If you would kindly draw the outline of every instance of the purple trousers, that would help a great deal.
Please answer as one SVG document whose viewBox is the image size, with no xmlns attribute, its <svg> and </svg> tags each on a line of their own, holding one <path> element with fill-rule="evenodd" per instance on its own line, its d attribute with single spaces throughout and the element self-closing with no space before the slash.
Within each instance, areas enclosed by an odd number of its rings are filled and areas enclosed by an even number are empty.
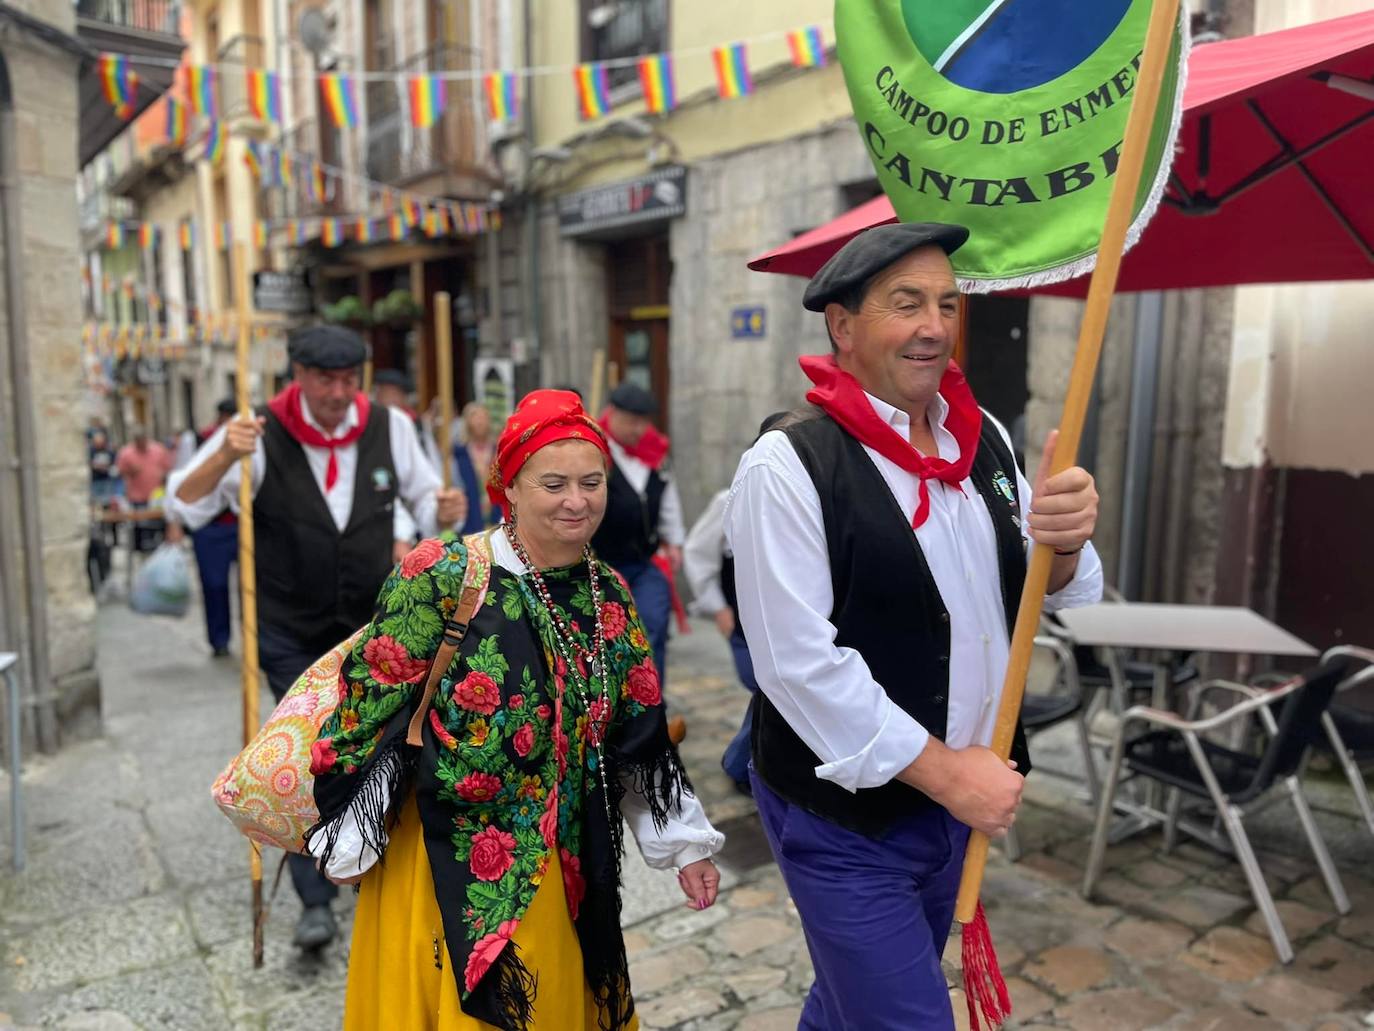
<svg viewBox="0 0 1374 1031">
<path fill-rule="evenodd" d="M 948 1031 L 955 1023 L 940 960 L 953 918 L 968 828 L 936 807 L 894 827 L 881 841 L 855 833 L 790 803 L 773 793 L 751 769 L 754 797 L 768 839 L 802 922 L 816 977 L 798 1024 L 805 1031 Z"/>
</svg>

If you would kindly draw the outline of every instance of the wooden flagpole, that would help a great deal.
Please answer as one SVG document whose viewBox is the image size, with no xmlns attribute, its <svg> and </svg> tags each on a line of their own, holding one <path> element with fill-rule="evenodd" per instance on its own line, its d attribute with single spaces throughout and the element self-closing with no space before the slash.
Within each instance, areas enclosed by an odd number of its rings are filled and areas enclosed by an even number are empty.
<svg viewBox="0 0 1374 1031">
<path fill-rule="evenodd" d="M 239 548 L 238 569 L 241 589 L 242 661 L 241 672 L 242 698 L 242 735 L 245 748 L 259 730 L 259 689 L 252 469 L 252 455 L 241 458 L 238 533 Z M 236 383 L 236 401 L 240 418 L 254 419 L 249 388 L 249 354 L 252 332 L 252 304 L 246 245 L 242 242 L 234 244 L 234 270 L 238 321 Z M 253 964 L 257 969 L 263 966 L 263 880 L 261 852 L 258 843 L 250 841 L 250 872 L 252 892 Z"/>
<path fill-rule="evenodd" d="M 438 291 L 434 294 L 435 322 L 436 372 L 439 401 L 439 424 L 434 430 L 440 456 L 442 484 L 446 488 L 452 485 L 451 432 L 453 404 L 453 381 L 451 324 L 452 306 L 450 294 L 446 291 Z"/>
</svg>

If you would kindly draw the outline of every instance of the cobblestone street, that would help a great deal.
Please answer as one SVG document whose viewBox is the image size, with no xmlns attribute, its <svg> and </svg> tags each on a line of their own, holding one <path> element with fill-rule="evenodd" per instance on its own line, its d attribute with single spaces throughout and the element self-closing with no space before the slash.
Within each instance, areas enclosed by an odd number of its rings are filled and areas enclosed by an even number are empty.
<svg viewBox="0 0 1374 1031">
<path fill-rule="evenodd" d="M 139 618 L 115 601 L 101 610 L 106 736 L 27 763 L 30 851 L 27 872 L 13 877 L 6 848 L 0 886 L 0 1028 L 322 1029 L 339 1026 L 347 951 L 341 944 L 317 959 L 302 958 L 288 942 L 299 904 L 285 883 L 271 912 L 264 969 L 251 969 L 246 845 L 209 801 L 208 785 L 238 746 L 237 666 L 209 659 L 195 612 L 183 622 Z M 1163 855 L 1157 835 L 1110 848 L 1098 906 L 1078 898 L 1090 814 L 1065 781 L 1043 771 L 1031 778 L 1019 826 L 1025 856 L 1015 865 L 995 853 L 983 895 L 1015 1006 L 1011 1027 L 1031 1029 L 1242 1031 L 1359 1029 L 1374 1004 L 1374 879 L 1370 879 L 1371 839 L 1351 816 L 1348 788 L 1309 776 L 1310 794 L 1355 909 L 1338 919 L 1283 804 L 1253 821 L 1256 842 L 1298 956 L 1289 968 L 1278 965 L 1236 863 L 1193 844 Z M 697 622 L 694 634 L 674 640 L 669 696 L 691 724 L 682 751 L 708 810 L 728 836 L 722 898 L 705 914 L 682 909 L 674 878 L 628 862 L 625 922 L 636 998 L 645 1031 L 783 1031 L 794 1027 L 812 974 L 800 928 L 746 798 L 736 794 L 717 763 L 745 705 L 723 645 L 709 624 Z M 1040 769 L 1070 766 L 1072 750 L 1049 735 L 1034 744 Z M 947 974 L 957 986 L 957 933 L 947 951 Z M 964 1027 L 963 999 L 956 986 L 955 1013 Z M 351 899 L 339 904 L 346 936 Z M 267 857 L 269 890 L 277 862 Z"/>
</svg>

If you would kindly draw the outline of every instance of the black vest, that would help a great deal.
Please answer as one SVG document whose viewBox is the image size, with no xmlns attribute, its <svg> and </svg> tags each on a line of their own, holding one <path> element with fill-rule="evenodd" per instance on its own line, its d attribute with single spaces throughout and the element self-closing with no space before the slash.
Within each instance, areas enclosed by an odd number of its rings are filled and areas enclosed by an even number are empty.
<svg viewBox="0 0 1374 1031">
<path fill-rule="evenodd" d="M 950 651 L 950 618 L 910 524 L 863 445 L 817 408 L 796 415 L 777 427 L 786 433 L 818 492 L 826 537 L 834 601 L 830 619 L 837 631 L 835 645 L 856 650 L 892 700 L 936 737 L 944 740 L 947 722 Z M 881 837 L 893 824 L 935 804 L 929 797 L 898 781 L 853 793 L 814 774 L 821 761 L 802 741 L 763 694 L 758 695 L 752 727 L 752 757 L 760 778 L 782 798 L 844 827 L 872 837 Z M 1026 570 L 1025 549 L 1019 526 L 1014 459 L 991 419 L 984 418 L 982 435 L 970 478 L 987 506 L 995 528 L 1003 602 L 1010 636 Z M 1024 735 L 1019 725 L 1011 754 L 1022 773 L 1030 770 Z"/>
<path fill-rule="evenodd" d="M 613 567 L 649 560 L 657 552 L 660 542 L 658 528 L 662 499 L 667 483 L 657 470 L 650 471 L 643 495 L 636 491 L 613 459 L 608 484 L 608 496 L 605 514 L 592 542 L 596 555 Z"/>
<path fill-rule="evenodd" d="M 274 415 L 267 411 L 264 444 L 267 468 L 253 505 L 259 611 L 263 620 L 278 623 L 310 649 L 324 651 L 372 619 L 377 595 L 392 567 L 393 517 L 397 486 L 391 447 L 389 411 L 375 405 L 357 445 L 357 464 L 355 484 L 337 483 L 334 490 L 353 489 L 353 503 L 348 526 L 339 532 L 301 447 Z"/>
</svg>

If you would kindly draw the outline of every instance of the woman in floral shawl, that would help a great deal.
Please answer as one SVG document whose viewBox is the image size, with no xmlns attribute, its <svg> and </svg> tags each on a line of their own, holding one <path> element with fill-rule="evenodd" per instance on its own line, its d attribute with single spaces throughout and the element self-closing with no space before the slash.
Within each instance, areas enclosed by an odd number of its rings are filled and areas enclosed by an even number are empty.
<svg viewBox="0 0 1374 1031">
<path fill-rule="evenodd" d="M 624 583 L 587 548 L 606 506 L 607 447 L 601 432 L 571 392 L 542 390 L 524 398 L 499 440 L 489 489 L 509 521 L 483 538 L 424 541 L 400 563 L 381 592 L 377 613 L 341 675 L 339 707 L 322 728 L 311 762 L 321 820 L 307 837 L 311 851 L 336 881 L 360 882 L 345 1011 L 345 1028 L 513 1029 L 547 1031 L 637 1028 L 620 925 L 621 816 L 628 822 L 649 865 L 676 868 L 691 909 L 712 905 L 720 877 L 710 859 L 723 843 L 696 801 L 668 734 L 651 650 Z M 446 618 L 454 612 L 467 565 L 491 558 L 486 595 L 434 696 L 419 749 L 406 745 L 406 733 Z"/>
</svg>

